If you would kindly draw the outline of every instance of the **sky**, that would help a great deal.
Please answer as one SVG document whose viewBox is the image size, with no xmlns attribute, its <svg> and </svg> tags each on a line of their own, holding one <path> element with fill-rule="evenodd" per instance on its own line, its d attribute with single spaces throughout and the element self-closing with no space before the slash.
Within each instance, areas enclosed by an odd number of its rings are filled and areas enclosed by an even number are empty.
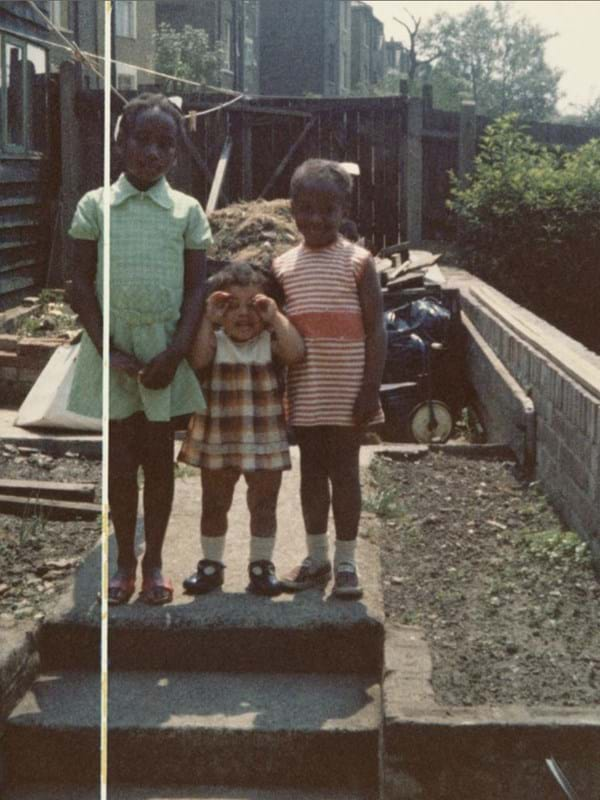
<svg viewBox="0 0 600 800">
<path fill-rule="evenodd" d="M 563 73 L 559 87 L 564 96 L 557 106 L 562 113 L 572 113 L 577 110 L 574 106 L 586 105 L 600 95 L 600 48 L 597 43 L 600 32 L 600 0 L 515 0 L 512 4 L 516 13 L 526 16 L 548 33 L 558 33 L 556 37 L 546 44 L 546 61 L 551 67 L 560 69 Z M 413 16 L 427 22 L 437 11 L 445 11 L 452 14 L 462 14 L 471 6 L 480 3 L 493 5 L 493 0 L 378 0 L 367 0 L 374 10 L 376 16 L 384 23 L 386 40 L 392 38 L 406 42 L 406 31 L 393 18 L 408 19 L 402 9 L 407 9 Z"/>
</svg>

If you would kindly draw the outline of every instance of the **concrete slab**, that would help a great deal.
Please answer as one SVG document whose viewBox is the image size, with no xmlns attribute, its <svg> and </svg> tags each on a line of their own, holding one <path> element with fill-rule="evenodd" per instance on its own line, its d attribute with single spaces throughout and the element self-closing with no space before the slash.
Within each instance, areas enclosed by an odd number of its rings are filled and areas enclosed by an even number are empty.
<svg viewBox="0 0 600 800">
<path fill-rule="evenodd" d="M 330 588 L 285 595 L 270 599 L 246 593 L 249 544 L 249 518 L 245 503 L 245 484 L 241 479 L 235 492 L 225 557 L 226 567 L 224 589 L 201 597 L 186 596 L 181 587 L 182 580 L 194 571 L 200 555 L 199 528 L 201 497 L 199 471 L 187 467 L 184 476 L 177 481 L 175 500 L 164 551 L 165 569 L 175 584 L 174 603 L 160 607 L 149 607 L 138 601 L 110 610 L 109 658 L 112 668 L 140 669 L 240 670 L 314 672 L 367 672 L 379 675 L 383 658 L 383 608 L 378 549 L 364 539 L 359 542 L 358 563 L 365 594 L 361 601 L 344 602 L 331 597 Z M 46 668 L 96 667 L 99 662 L 100 609 L 95 599 L 99 586 L 100 550 L 92 554 L 77 574 L 71 592 L 63 597 L 42 632 L 42 657 Z M 278 507 L 279 529 L 274 561 L 280 573 L 285 572 L 305 556 L 305 538 L 299 500 L 298 454 L 293 447 L 293 470 L 285 473 Z M 114 562 L 114 547 L 111 551 L 111 570 Z"/>
<path fill-rule="evenodd" d="M 17 410 L 13 409 L 0 409 L 0 443 L 21 446 L 35 447 L 41 451 L 54 456 L 61 456 L 68 452 L 73 452 L 88 458 L 100 459 L 102 437 L 98 434 L 90 434 L 79 432 L 60 432 L 53 430 L 26 428 L 15 425 Z"/>
<path fill-rule="evenodd" d="M 380 685 L 363 676 L 276 674 L 173 673 L 163 672 L 115 672 L 109 679 L 109 771 L 113 779 L 136 784 L 217 784 L 267 786 L 364 788 L 376 785 L 380 712 Z M 42 674 L 9 718 L 4 744 L 10 782 L 44 780 L 93 781 L 98 769 L 97 762 L 100 688 L 98 675 L 87 672 Z"/>
<path fill-rule="evenodd" d="M 281 788 L 276 790 L 245 788 L 211 787 L 156 787 L 140 788 L 133 786 L 109 784 L 107 794 L 109 800 L 371 800 L 366 794 L 345 790 L 341 792 L 333 790 L 310 791 Z M 22 789 L 8 790 L 4 800 L 97 800 L 99 794 L 97 786 L 93 788 L 43 785 Z"/>
</svg>

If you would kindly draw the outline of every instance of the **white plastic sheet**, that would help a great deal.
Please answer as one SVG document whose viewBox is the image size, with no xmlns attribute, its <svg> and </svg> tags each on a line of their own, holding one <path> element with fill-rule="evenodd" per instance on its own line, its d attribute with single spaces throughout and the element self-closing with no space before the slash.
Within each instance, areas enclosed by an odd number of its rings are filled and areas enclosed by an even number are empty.
<svg viewBox="0 0 600 800">
<path fill-rule="evenodd" d="M 19 410 L 16 422 L 17 426 L 68 429 L 68 430 L 101 431 L 101 420 L 79 415 L 67 410 L 68 399 L 80 346 L 76 345 L 64 345 L 57 348 L 34 384 Z"/>
</svg>

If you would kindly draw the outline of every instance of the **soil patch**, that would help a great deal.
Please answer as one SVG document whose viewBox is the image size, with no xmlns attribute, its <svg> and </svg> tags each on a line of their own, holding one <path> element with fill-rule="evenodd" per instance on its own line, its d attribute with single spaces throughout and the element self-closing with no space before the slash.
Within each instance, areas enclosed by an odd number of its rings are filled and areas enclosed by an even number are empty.
<svg viewBox="0 0 600 800">
<path fill-rule="evenodd" d="M 431 452 L 412 463 L 378 459 L 372 464 L 365 506 L 372 523 L 367 535 L 377 539 L 381 549 L 386 615 L 390 623 L 418 625 L 423 628 L 433 655 L 433 686 L 438 702 L 445 705 L 520 704 L 578 705 L 597 704 L 600 693 L 600 583 L 594 576 L 588 551 L 577 535 L 566 530 L 536 483 L 522 483 L 511 463 L 477 460 Z"/>
<path fill-rule="evenodd" d="M 14 619 L 42 618 L 63 589 L 63 584 L 98 541 L 100 534 L 100 522 L 80 521 L 51 521 L 34 514 L 22 517 L 0 513 L 0 624 L 11 624 Z M 0 475 L 6 479 L 43 480 L 58 482 L 81 482 L 97 484 L 96 502 L 99 502 L 99 490 L 101 470 L 101 462 L 72 457 L 53 458 L 40 452 L 5 444 L 0 446 Z"/>
</svg>

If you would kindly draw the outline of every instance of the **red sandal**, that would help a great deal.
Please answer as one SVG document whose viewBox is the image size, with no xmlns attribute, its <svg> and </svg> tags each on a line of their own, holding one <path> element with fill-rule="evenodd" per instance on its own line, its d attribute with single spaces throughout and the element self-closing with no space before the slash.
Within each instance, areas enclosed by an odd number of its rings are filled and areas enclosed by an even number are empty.
<svg viewBox="0 0 600 800">
<path fill-rule="evenodd" d="M 108 605 L 117 605 L 126 604 L 135 592 L 135 573 L 130 573 L 122 570 L 118 570 L 109 581 L 108 590 Z"/>
<path fill-rule="evenodd" d="M 172 601 L 174 589 L 171 580 L 163 577 L 160 569 L 154 569 L 151 573 L 144 575 L 139 599 L 143 602 L 150 605 L 163 605 Z"/>
</svg>

